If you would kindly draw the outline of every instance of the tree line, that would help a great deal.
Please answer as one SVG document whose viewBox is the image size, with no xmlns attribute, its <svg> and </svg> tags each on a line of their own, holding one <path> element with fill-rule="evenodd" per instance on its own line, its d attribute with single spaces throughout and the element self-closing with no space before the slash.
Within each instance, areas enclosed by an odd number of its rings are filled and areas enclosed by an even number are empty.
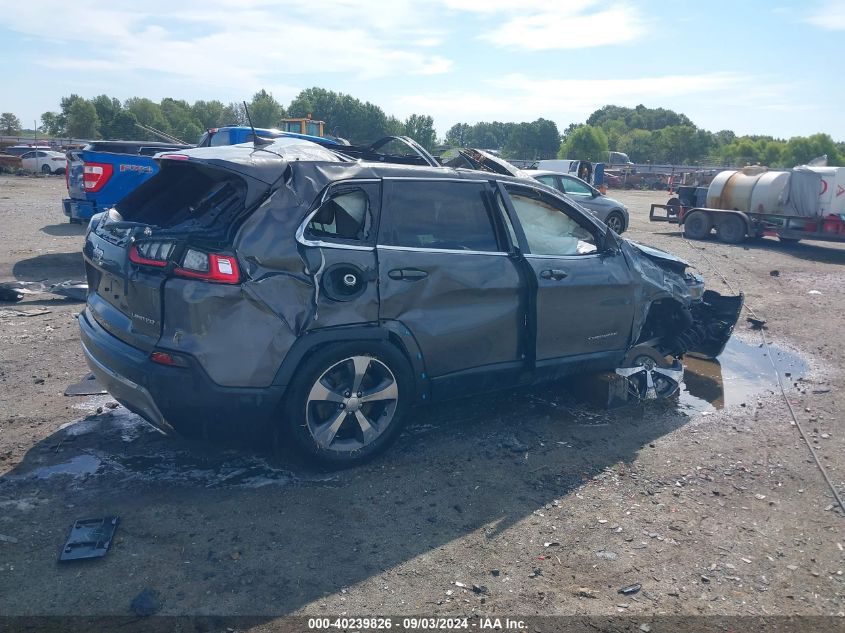
<svg viewBox="0 0 845 633">
<path fill-rule="evenodd" d="M 712 132 L 699 128 L 686 116 L 663 108 L 647 108 L 642 105 L 631 108 L 608 105 L 596 111 L 582 124 L 574 124 L 565 130 L 559 155 L 568 158 L 576 157 L 591 160 L 604 160 L 608 150 L 626 152 L 633 163 L 721 165 L 740 166 L 758 164 L 773 167 L 794 167 L 826 154 L 830 165 L 845 165 L 845 142 L 836 143 L 828 134 L 819 133 L 806 137 L 795 136 L 787 140 L 763 135 L 738 136 L 731 130 Z"/>
<path fill-rule="evenodd" d="M 748 163 L 790 168 L 826 154 L 830 165 L 845 165 L 845 145 L 822 133 L 782 140 L 771 136 L 738 136 L 729 129 L 713 132 L 697 127 L 686 115 L 662 108 L 605 106 L 592 113 L 583 123 L 572 123 L 561 133 L 552 120 L 540 118 L 532 122 L 501 122 L 455 123 L 439 141 L 436 136 L 433 117 L 423 114 L 413 114 L 403 121 L 386 113 L 378 105 L 341 93 L 315 87 L 303 90 L 285 107 L 263 88 L 254 94 L 247 106 L 255 127 L 278 127 L 282 118 L 312 117 L 326 122 L 326 134 L 344 138 L 355 144 L 365 144 L 387 135 L 408 135 L 430 150 L 440 145 L 498 150 L 504 158 L 534 160 L 558 157 L 605 161 L 609 150 L 625 152 L 636 163 L 742 166 Z M 226 103 L 216 100 L 189 102 L 170 98 L 156 102 L 139 96 L 122 101 L 104 94 L 89 100 L 74 94 L 61 99 L 59 110 L 41 115 L 42 129 L 48 136 L 99 139 L 156 139 L 135 124 L 146 125 L 193 144 L 207 128 L 248 124 L 243 103 Z M 1 113 L 0 133 L 14 135 L 20 132 L 20 122 L 13 113 Z"/>
</svg>

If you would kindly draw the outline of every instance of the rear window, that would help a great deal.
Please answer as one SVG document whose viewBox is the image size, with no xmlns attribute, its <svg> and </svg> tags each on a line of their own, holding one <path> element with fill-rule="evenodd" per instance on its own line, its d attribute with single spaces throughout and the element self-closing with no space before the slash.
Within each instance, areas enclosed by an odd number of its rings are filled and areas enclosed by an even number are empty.
<svg viewBox="0 0 845 633">
<path fill-rule="evenodd" d="M 403 247 L 492 252 L 500 252 L 500 248 L 486 200 L 486 187 L 485 183 L 445 181 L 396 181 L 385 181 L 385 196 L 378 244 Z"/>
<path fill-rule="evenodd" d="M 186 230 L 202 230 L 226 225 L 243 208 L 246 195 L 246 185 L 242 179 L 226 171 L 166 160 L 161 172 L 139 187 L 116 206 L 124 219 L 153 225 L 165 228 L 176 227 Z"/>
</svg>

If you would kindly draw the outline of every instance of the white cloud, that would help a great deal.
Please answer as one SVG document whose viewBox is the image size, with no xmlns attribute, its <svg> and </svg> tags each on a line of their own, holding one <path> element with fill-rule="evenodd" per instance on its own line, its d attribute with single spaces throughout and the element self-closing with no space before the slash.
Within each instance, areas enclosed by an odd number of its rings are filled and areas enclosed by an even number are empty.
<svg viewBox="0 0 845 633">
<path fill-rule="evenodd" d="M 548 9 L 512 17 L 502 25 L 482 35 L 482 39 L 503 47 L 527 50 L 578 49 L 608 45 L 624 44 L 639 39 L 647 33 L 647 26 L 639 11 L 626 4 L 603 5 L 595 10 L 591 10 L 592 1 L 579 6 L 566 3 L 554 4 Z"/>
<path fill-rule="evenodd" d="M 4 28 L 35 36 L 51 32 L 71 43 L 82 43 L 86 47 L 64 46 L 65 59 L 56 60 L 54 54 L 38 62 L 48 67 L 153 72 L 180 77 L 204 85 L 231 86 L 233 82 L 269 83 L 281 76 L 303 76 L 339 73 L 363 79 L 396 75 L 428 75 L 448 72 L 453 63 L 431 48 L 441 33 L 436 24 L 431 29 L 416 20 L 408 0 L 397 0 L 383 6 L 358 0 L 326 0 L 317 9 L 298 3 L 267 2 L 259 0 L 187 0 L 174 4 L 161 0 L 149 0 L 142 5 L 132 4 L 103 5 L 92 0 L 79 0 L 51 9 L 43 3 L 15 3 L 4 10 Z"/>
<path fill-rule="evenodd" d="M 826 2 L 814 10 L 810 15 L 805 18 L 805 22 L 826 30 L 845 30 L 845 4 L 840 0 L 828 0 Z"/>
<path fill-rule="evenodd" d="M 693 75 L 668 75 L 629 79 L 577 79 L 571 80 L 537 79 L 521 74 L 513 74 L 486 82 L 488 89 L 479 92 L 459 91 L 449 93 L 405 95 L 393 101 L 392 108 L 399 116 L 405 116 L 413 111 L 422 111 L 434 116 L 441 133 L 454 123 L 460 121 L 471 123 L 484 120 L 525 121 L 541 117 L 549 118 L 564 126 L 573 121 L 582 121 L 593 111 L 607 104 L 613 104 L 630 107 L 642 103 L 653 103 L 656 95 L 660 95 L 660 104 L 665 106 L 673 100 L 693 95 L 706 95 L 708 99 L 728 99 L 741 88 L 750 85 L 758 85 L 759 103 L 771 103 L 779 88 L 764 89 L 761 78 L 730 72 Z"/>
</svg>

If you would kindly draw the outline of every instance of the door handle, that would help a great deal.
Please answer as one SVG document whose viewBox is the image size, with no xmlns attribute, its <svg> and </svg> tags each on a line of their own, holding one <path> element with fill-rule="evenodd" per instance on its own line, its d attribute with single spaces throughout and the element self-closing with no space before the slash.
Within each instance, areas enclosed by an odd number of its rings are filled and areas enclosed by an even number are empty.
<svg viewBox="0 0 845 633">
<path fill-rule="evenodd" d="M 563 279 L 567 277 L 568 273 L 565 271 L 557 269 L 549 269 L 539 272 L 539 278 L 558 281 Z"/>
<path fill-rule="evenodd" d="M 388 277 L 395 280 L 412 281 L 417 281 L 427 277 L 428 273 L 422 270 L 413 268 L 402 268 L 400 269 L 393 269 L 388 272 Z"/>
</svg>

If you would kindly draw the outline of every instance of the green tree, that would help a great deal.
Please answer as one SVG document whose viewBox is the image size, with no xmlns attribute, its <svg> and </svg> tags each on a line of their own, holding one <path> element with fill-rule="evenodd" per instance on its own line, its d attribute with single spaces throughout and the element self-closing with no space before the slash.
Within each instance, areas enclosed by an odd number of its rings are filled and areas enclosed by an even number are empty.
<svg viewBox="0 0 845 633">
<path fill-rule="evenodd" d="M 577 128 L 567 135 L 558 152 L 558 158 L 564 158 L 586 160 L 594 162 L 606 161 L 609 149 L 607 137 L 601 128 L 590 125 L 584 125 Z"/>
<path fill-rule="evenodd" d="M 202 100 L 197 100 L 191 107 L 194 119 L 198 121 L 203 130 L 217 126 L 224 109 L 223 103 L 217 100 L 206 101 Z"/>
<path fill-rule="evenodd" d="M 53 136 L 60 136 L 62 131 L 60 125 L 59 114 L 55 112 L 44 112 L 41 116 L 42 127 L 46 134 Z"/>
<path fill-rule="evenodd" d="M 130 111 L 122 108 L 115 113 L 110 125 L 109 134 L 108 138 L 114 140 L 129 140 L 138 138 L 144 133 L 136 125 L 137 121 L 136 116 Z"/>
<path fill-rule="evenodd" d="M 112 126 L 115 116 L 123 109 L 120 101 L 115 98 L 111 98 L 104 94 L 102 94 L 91 100 L 96 110 L 99 122 L 98 132 L 101 137 L 107 139 L 114 138 Z"/>
<path fill-rule="evenodd" d="M 281 104 L 269 93 L 262 89 L 253 96 L 249 107 L 249 111 L 254 127 L 274 128 L 279 126 L 281 119 L 285 117 L 285 111 Z"/>
<path fill-rule="evenodd" d="M 14 114 L 10 112 L 6 112 L 1 114 L 0 115 L 0 130 L 5 135 L 16 135 L 20 133 L 21 129 L 21 123 L 18 117 Z"/>
<path fill-rule="evenodd" d="M 413 114 L 408 117 L 404 123 L 404 134 L 412 138 L 425 148 L 431 151 L 436 143 L 436 133 L 434 127 L 434 122 L 432 116 Z"/>
<path fill-rule="evenodd" d="M 807 137 L 794 137 L 789 139 L 784 150 L 784 159 L 786 166 L 790 167 L 804 164 L 823 155 L 827 155 L 829 165 L 843 165 L 843 158 L 831 137 L 827 134 L 818 133 Z"/>
<path fill-rule="evenodd" d="M 634 129 L 625 134 L 620 140 L 618 148 L 627 154 L 632 162 L 637 163 L 654 163 L 655 159 L 658 154 L 658 140 L 656 137 L 657 132 L 641 129 Z"/>
<path fill-rule="evenodd" d="M 160 105 L 146 98 L 136 97 L 128 99 L 125 103 L 125 108 L 134 115 L 138 123 L 160 130 L 164 132 L 169 132 L 168 123 L 161 109 Z M 137 129 L 136 138 L 140 137 L 149 140 L 162 140 L 154 134 Z"/>
<path fill-rule="evenodd" d="M 216 124 L 217 127 L 223 126 L 240 125 L 246 125 L 247 123 L 244 109 L 242 103 L 231 102 L 226 106 L 223 107 Z"/>
<path fill-rule="evenodd" d="M 77 99 L 70 105 L 67 117 L 67 133 L 69 137 L 83 139 L 95 139 L 97 135 L 97 130 L 99 122 L 96 109 L 92 103 L 84 99 Z"/>
<path fill-rule="evenodd" d="M 161 100 L 160 107 L 161 111 L 167 122 L 167 133 L 172 135 L 181 140 L 189 143 L 198 141 L 203 131 L 200 124 L 194 117 L 193 111 L 190 105 L 183 100 L 177 100 L 170 98 L 166 98 Z"/>
<path fill-rule="evenodd" d="M 363 102 L 349 95 L 338 93 L 321 88 L 315 87 L 303 90 L 292 101 L 288 108 L 289 116 L 295 118 L 304 117 L 310 114 L 314 119 L 326 121 L 326 133 L 345 138 L 356 144 L 364 144 L 389 134 L 395 134 L 398 120 L 387 116 L 381 108 L 371 102 Z"/>
<path fill-rule="evenodd" d="M 469 137 L 471 126 L 466 123 L 456 123 L 447 131 L 445 140 L 447 144 L 453 147 L 466 147 L 467 145 L 466 141 Z"/>
</svg>

